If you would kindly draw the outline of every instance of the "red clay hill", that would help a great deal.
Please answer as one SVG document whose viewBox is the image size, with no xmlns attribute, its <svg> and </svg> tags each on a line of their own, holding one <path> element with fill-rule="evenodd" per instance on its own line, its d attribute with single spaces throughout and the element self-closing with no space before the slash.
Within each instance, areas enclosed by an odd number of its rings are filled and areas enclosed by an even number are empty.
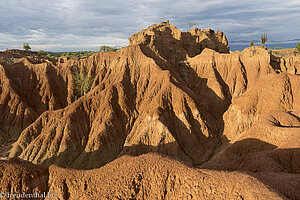
<svg viewBox="0 0 300 200">
<path fill-rule="evenodd" d="M 0 53 L 0 156 L 5 157 L 0 163 L 0 192 L 21 193 L 56 193 L 58 199 L 300 199 L 300 55 L 293 55 L 282 57 L 273 54 L 261 47 L 250 47 L 241 52 L 230 52 L 225 34 L 219 31 L 194 29 L 183 33 L 167 22 L 162 22 L 132 35 L 129 46 L 113 53 L 98 53 L 88 58 L 80 59 L 71 59 L 63 57 L 56 60 L 35 53 L 16 50 L 8 50 Z M 90 91 L 79 98 L 75 90 L 74 77 L 75 70 L 84 71 L 93 81 Z"/>
</svg>

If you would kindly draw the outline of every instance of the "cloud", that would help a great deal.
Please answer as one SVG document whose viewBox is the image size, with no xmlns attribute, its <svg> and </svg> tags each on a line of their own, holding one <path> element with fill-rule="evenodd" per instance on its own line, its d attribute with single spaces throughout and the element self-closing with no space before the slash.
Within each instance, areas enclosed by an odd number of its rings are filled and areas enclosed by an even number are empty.
<svg viewBox="0 0 300 200">
<path fill-rule="evenodd" d="M 32 48 L 37 50 L 43 48 L 44 50 L 61 51 L 84 50 L 97 50 L 100 45 L 127 45 L 130 35 L 141 29 L 168 19 L 181 30 L 185 32 L 188 22 L 193 22 L 197 23 L 199 28 L 210 28 L 225 32 L 230 42 L 241 40 L 255 40 L 259 39 L 261 33 L 266 32 L 272 40 L 285 40 L 299 38 L 300 32 L 298 26 L 300 23 L 300 2 L 296 0 L 278 1 L 280 0 L 255 0 L 251 1 L 223 0 L 213 0 L 209 1 L 197 0 L 176 1 L 166 0 L 113 0 L 109 1 L 97 0 L 54 0 L 50 1 L 20 0 L 0 1 L 0 49 L 3 50 L 7 48 L 21 48 L 23 42 L 29 42 Z"/>
</svg>

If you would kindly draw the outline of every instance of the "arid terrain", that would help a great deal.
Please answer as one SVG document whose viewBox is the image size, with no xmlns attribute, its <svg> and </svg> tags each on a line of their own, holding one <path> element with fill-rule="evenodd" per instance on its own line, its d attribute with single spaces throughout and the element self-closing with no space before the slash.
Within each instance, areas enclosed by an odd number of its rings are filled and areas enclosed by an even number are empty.
<svg viewBox="0 0 300 200">
<path fill-rule="evenodd" d="M 129 45 L 115 52 L 98 53 L 88 58 L 78 59 L 63 57 L 55 59 L 33 52 L 18 50 L 7 50 L 0 53 L 0 157 L 0 192 L 18 194 L 47 193 L 56 194 L 55 199 L 213 199 L 300 199 L 300 54 L 286 54 L 286 50 L 271 52 L 260 46 L 249 47 L 240 52 L 231 52 L 225 34 L 219 31 L 194 29 L 184 33 L 168 22 L 162 22 L 132 35 L 129 39 Z M 84 71 L 92 81 L 91 89 L 82 96 L 76 92 L 74 81 L 75 70 Z"/>
</svg>

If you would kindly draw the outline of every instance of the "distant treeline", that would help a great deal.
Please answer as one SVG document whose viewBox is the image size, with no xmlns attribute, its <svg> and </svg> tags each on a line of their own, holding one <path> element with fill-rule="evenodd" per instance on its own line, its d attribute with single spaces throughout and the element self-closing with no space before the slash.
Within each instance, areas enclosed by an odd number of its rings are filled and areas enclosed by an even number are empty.
<svg viewBox="0 0 300 200">
<path fill-rule="evenodd" d="M 65 57 L 65 56 L 70 57 L 87 57 L 91 56 L 96 53 L 103 52 L 114 52 L 118 50 L 118 48 L 116 48 L 108 46 L 100 46 L 100 47 L 99 51 L 86 51 L 68 52 L 47 52 L 42 50 L 38 51 L 38 53 L 52 58 Z"/>
</svg>

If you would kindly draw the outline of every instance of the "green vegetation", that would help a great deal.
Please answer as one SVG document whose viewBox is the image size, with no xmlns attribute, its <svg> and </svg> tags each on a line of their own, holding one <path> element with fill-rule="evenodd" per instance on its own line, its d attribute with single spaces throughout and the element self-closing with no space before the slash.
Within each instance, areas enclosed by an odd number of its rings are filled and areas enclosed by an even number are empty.
<svg viewBox="0 0 300 200">
<path fill-rule="evenodd" d="M 86 51 L 68 52 L 46 52 L 42 50 L 39 50 L 38 53 L 42 55 L 44 55 L 51 58 L 67 57 L 72 58 L 86 58 L 91 56 L 99 52 L 95 51 Z M 114 52 L 118 50 L 118 48 L 116 48 L 108 46 L 100 46 L 100 52 Z M 24 43 L 23 46 L 24 50 L 25 49 L 29 47 L 30 50 L 28 43 Z"/>
<path fill-rule="evenodd" d="M 23 49 L 25 49 L 27 51 L 31 49 L 31 48 L 28 43 L 23 43 Z"/>
<path fill-rule="evenodd" d="M 296 46 L 297 51 L 300 52 L 300 44 L 299 42 Z"/>
<path fill-rule="evenodd" d="M 77 94 L 80 97 L 84 95 L 85 94 L 90 91 L 94 79 L 88 76 L 87 72 L 84 70 L 80 70 L 79 72 L 78 68 L 73 74 L 74 86 L 74 91 L 76 95 L 75 99 L 76 98 L 77 100 Z"/>
<path fill-rule="evenodd" d="M 261 34 L 261 42 L 263 47 L 266 47 L 263 45 L 267 42 L 268 38 L 268 35 L 266 33 L 262 33 L 264 34 Z"/>
<path fill-rule="evenodd" d="M 60 57 L 64 57 L 64 56 L 73 58 L 75 57 L 80 58 L 92 56 L 94 54 L 98 52 L 94 51 L 79 51 L 77 52 L 64 52 L 54 53 L 50 52 L 46 55 L 49 57 L 56 58 Z"/>
<path fill-rule="evenodd" d="M 283 47 L 275 47 L 275 50 L 279 50 L 284 48 Z"/>
<path fill-rule="evenodd" d="M 254 46 L 254 41 L 251 40 L 250 43 L 250 47 Z"/>
<path fill-rule="evenodd" d="M 45 51 L 41 50 L 39 50 L 38 53 L 42 55 L 45 55 L 46 57 L 47 53 Z"/>
<path fill-rule="evenodd" d="M 113 47 L 102 45 L 104 46 L 100 46 L 100 50 L 99 48 L 100 52 L 115 52 L 119 49 Z"/>
</svg>

